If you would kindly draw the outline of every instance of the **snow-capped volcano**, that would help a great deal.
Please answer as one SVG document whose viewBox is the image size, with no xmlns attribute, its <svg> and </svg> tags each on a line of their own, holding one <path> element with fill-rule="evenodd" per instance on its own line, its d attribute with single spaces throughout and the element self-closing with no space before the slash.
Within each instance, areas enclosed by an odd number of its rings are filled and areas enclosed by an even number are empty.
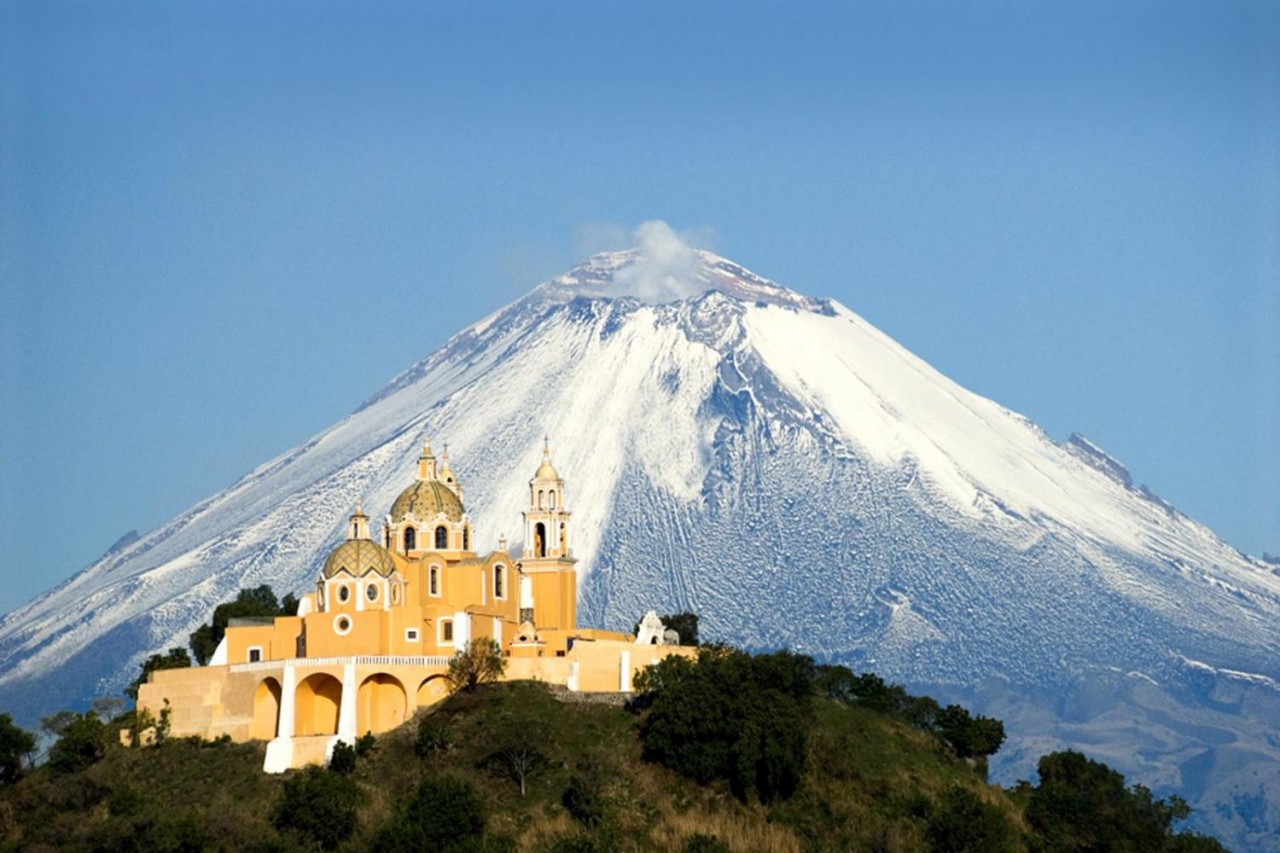
<svg viewBox="0 0 1280 853">
<path fill-rule="evenodd" d="M 1280 577 L 1131 481 L 1123 466 L 1079 435 L 1057 444 L 1027 419 L 956 385 L 842 305 L 794 293 L 715 255 L 678 246 L 662 252 L 646 250 L 598 255 L 454 337 L 443 348 L 403 373 L 349 417 L 0 620 L 0 706 L 31 717 L 123 687 L 146 654 L 177 645 L 237 588 L 270 582 L 279 592 L 308 588 L 357 498 L 379 516 L 408 481 L 424 435 L 448 444 L 482 551 L 518 530 L 524 490 L 549 433 L 574 517 L 582 623 L 625 629 L 646 609 L 697 611 L 707 635 L 752 647 L 784 646 L 880 672 L 1004 718 L 1013 737 L 1001 755 L 1005 774 L 1029 775 L 1037 755 L 1068 744 L 1085 749 L 1159 791 L 1179 791 L 1199 808 L 1199 824 L 1246 846 L 1261 846 L 1280 823 L 1280 744 L 1269 727 L 1280 715 Z"/>
</svg>

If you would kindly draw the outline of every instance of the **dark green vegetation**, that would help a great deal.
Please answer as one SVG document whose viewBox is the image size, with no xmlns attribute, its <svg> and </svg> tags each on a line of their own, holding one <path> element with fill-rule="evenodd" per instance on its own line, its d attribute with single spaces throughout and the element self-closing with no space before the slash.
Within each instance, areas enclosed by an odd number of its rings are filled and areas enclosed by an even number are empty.
<svg viewBox="0 0 1280 853">
<path fill-rule="evenodd" d="M 269 776 L 260 772 L 264 746 L 170 739 L 155 748 L 129 749 L 117 745 L 124 717 L 106 726 L 93 714 L 64 716 L 55 721 L 77 745 L 68 764 L 50 762 L 0 787 L 0 850 L 209 850 L 696 851 L 1057 851 L 1216 851 L 1216 841 L 1172 832 L 1186 805 L 1158 800 L 1109 769 L 1072 752 L 1049 755 L 1041 763 L 1042 784 L 1007 791 L 986 784 L 982 756 L 998 745 L 997 722 L 950 710 L 881 681 L 785 653 L 753 657 L 727 648 L 703 647 L 696 662 L 670 659 L 649 672 L 632 709 L 574 701 L 537 683 L 496 683 L 462 691 L 401 729 L 336 752 L 331 766 Z M 0 745 L 8 742 L 0 715 Z"/>
<path fill-rule="evenodd" d="M 679 636 L 679 645 L 696 647 L 700 644 L 699 635 L 699 618 L 696 613 L 686 612 L 658 616 L 660 620 L 668 630 L 674 630 Z M 634 625 L 632 633 L 635 634 L 639 632 L 640 623 L 638 622 Z"/>
<path fill-rule="evenodd" d="M 234 600 L 220 604 L 215 608 L 211 621 L 199 627 L 190 635 L 189 644 L 196 661 L 201 666 L 206 665 L 213 655 L 224 636 L 230 620 L 240 618 L 260 618 L 295 615 L 298 605 L 298 599 L 291 594 L 278 601 L 273 589 L 268 585 L 262 585 L 255 588 L 240 590 Z"/>
</svg>

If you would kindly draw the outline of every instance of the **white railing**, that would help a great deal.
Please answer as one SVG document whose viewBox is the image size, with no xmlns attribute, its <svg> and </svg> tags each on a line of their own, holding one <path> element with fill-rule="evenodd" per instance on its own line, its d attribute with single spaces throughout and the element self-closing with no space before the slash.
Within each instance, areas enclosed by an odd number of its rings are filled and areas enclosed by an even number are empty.
<svg viewBox="0 0 1280 853">
<path fill-rule="evenodd" d="M 280 669 L 286 665 L 297 667 L 320 666 L 338 666 L 348 664 L 354 664 L 358 666 L 415 666 L 426 667 L 447 666 L 450 658 L 446 656 L 340 656 L 336 657 L 315 657 L 257 661 L 229 665 L 232 673 L 253 672 Z"/>
</svg>

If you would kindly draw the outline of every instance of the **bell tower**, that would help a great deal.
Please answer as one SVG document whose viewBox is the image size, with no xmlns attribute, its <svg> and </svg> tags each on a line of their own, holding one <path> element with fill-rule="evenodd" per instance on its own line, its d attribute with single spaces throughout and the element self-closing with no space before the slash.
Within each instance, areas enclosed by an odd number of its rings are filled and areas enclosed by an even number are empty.
<svg viewBox="0 0 1280 853">
<path fill-rule="evenodd" d="M 541 629 L 573 630 L 576 626 L 576 602 L 577 578 L 574 559 L 569 544 L 570 514 L 565 507 L 564 482 L 551 462 L 548 439 L 544 444 L 542 462 L 530 482 L 529 507 L 524 513 L 524 543 L 520 569 L 530 580 L 535 625 Z"/>
</svg>

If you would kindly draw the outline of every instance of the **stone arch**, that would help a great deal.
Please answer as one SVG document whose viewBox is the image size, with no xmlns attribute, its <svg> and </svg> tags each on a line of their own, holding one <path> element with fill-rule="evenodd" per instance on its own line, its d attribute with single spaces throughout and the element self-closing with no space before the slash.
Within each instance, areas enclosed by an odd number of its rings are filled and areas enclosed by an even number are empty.
<svg viewBox="0 0 1280 853">
<path fill-rule="evenodd" d="M 385 673 L 379 673 L 368 677 L 359 686 L 357 694 L 357 732 L 361 734 L 371 731 L 377 733 L 388 731 L 402 724 L 405 720 L 407 705 L 406 691 L 402 683 L 395 677 Z"/>
<path fill-rule="evenodd" d="M 251 726 L 250 737 L 259 740 L 271 740 L 277 735 L 282 697 L 282 687 L 274 677 L 266 677 L 256 687 L 253 705 L 253 720 Z"/>
<path fill-rule="evenodd" d="M 437 703 L 447 697 L 450 691 L 447 679 L 443 673 L 426 678 L 418 687 L 416 698 L 416 707 L 421 708 L 428 707 Z"/>
<path fill-rule="evenodd" d="M 313 673 L 297 685 L 295 696 L 295 735 L 300 736 L 337 734 L 338 724 L 342 693 L 342 682 L 332 675 L 325 673 Z"/>
</svg>

